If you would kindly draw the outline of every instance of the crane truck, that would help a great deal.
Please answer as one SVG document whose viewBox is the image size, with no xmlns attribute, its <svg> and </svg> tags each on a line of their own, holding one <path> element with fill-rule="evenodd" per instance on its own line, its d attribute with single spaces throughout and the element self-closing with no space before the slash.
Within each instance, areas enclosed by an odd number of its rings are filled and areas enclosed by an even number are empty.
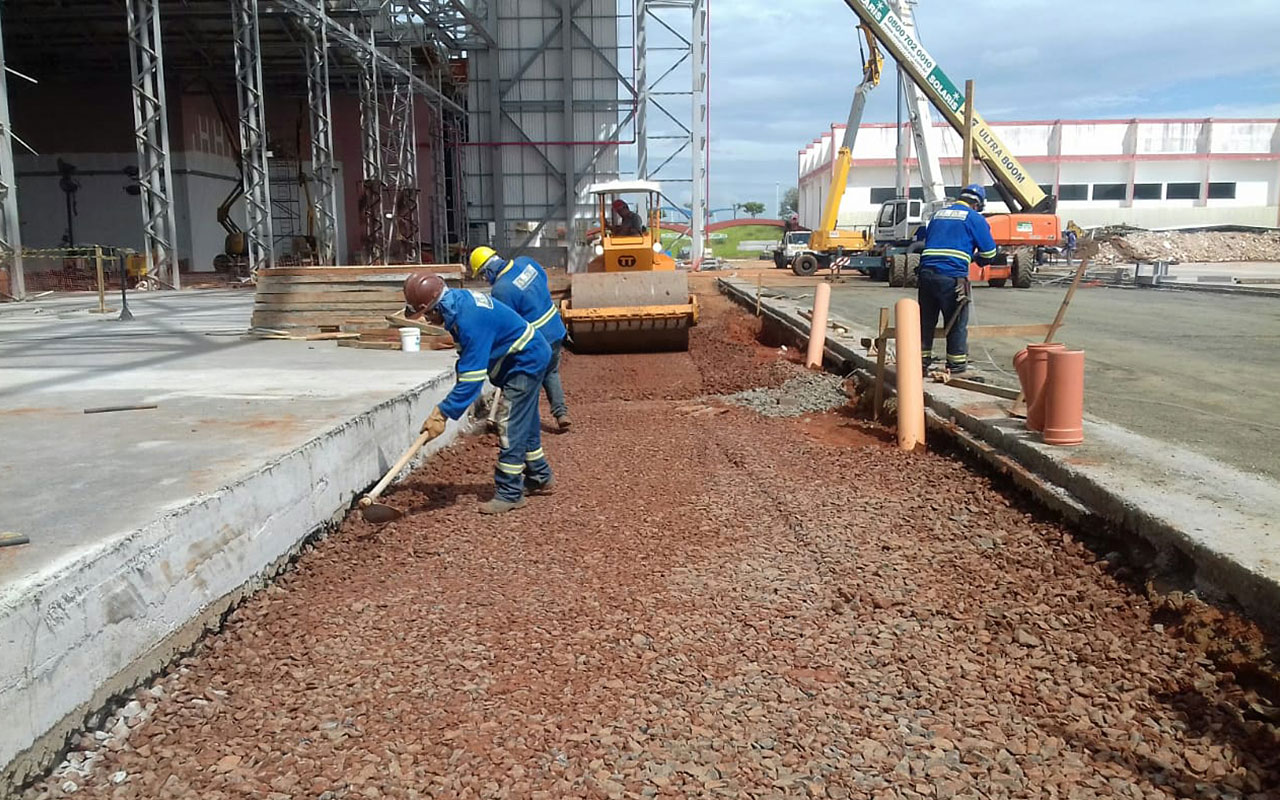
<svg viewBox="0 0 1280 800">
<path fill-rule="evenodd" d="M 929 117 L 928 104 L 932 104 L 955 131 L 965 135 L 965 97 L 918 40 L 909 4 L 884 0 L 844 0 L 860 19 L 859 27 L 873 52 L 865 64 L 880 58 L 877 42 L 891 54 L 907 77 L 908 107 L 923 180 L 923 201 L 903 197 L 887 201 L 880 207 L 868 244 L 860 249 L 852 237 L 831 237 L 845 188 L 865 96 L 875 84 L 868 85 L 869 68 L 864 65 L 864 80 L 855 95 L 820 227 L 812 235 L 810 250 L 796 255 L 791 264 L 794 273 L 807 276 L 826 266 L 846 266 L 896 286 L 913 285 L 919 257 L 912 247 L 916 232 L 946 201 L 938 157 L 941 146 Z M 1001 253 L 989 267 L 970 266 L 970 280 L 999 287 L 1010 281 L 1019 289 L 1030 286 L 1034 265 L 1034 247 L 1058 245 L 1060 230 L 1055 197 L 1046 194 L 978 113 L 973 114 L 974 157 L 994 177 L 996 188 L 1011 213 L 986 215 Z"/>
</svg>

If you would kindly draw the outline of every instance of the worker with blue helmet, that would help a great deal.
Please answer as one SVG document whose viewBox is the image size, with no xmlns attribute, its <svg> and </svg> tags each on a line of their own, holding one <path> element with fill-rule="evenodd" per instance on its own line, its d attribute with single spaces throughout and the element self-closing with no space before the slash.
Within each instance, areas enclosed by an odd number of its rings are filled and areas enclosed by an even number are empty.
<svg viewBox="0 0 1280 800">
<path fill-rule="evenodd" d="M 541 265 L 531 258 L 521 257 L 508 261 L 502 258 L 491 247 L 481 246 L 471 252 L 469 261 L 473 278 L 481 275 L 490 283 L 492 296 L 512 308 L 538 330 L 551 348 L 551 359 L 542 384 L 553 414 L 561 431 L 567 431 L 571 426 L 560 371 L 561 355 L 567 332 L 556 305 L 550 294 L 547 274 Z"/>
<path fill-rule="evenodd" d="M 986 192 L 982 185 L 972 184 L 962 190 L 958 201 L 936 212 L 917 236 L 923 238 L 918 281 L 918 296 L 921 314 L 923 368 L 927 372 L 931 364 L 934 333 L 941 315 L 943 327 L 948 325 L 946 366 L 951 373 L 963 373 L 967 368 L 967 334 L 970 264 L 974 261 L 983 266 L 990 264 L 998 253 L 989 224 L 980 212 L 985 208 Z"/>
<path fill-rule="evenodd" d="M 430 323 L 445 326 L 459 349 L 456 385 L 433 410 L 421 430 L 438 437 L 445 429 L 447 419 L 458 420 L 478 398 L 486 379 L 503 391 L 498 406 L 499 455 L 495 473 L 495 498 L 480 505 L 480 513 L 499 514 L 525 506 L 525 494 L 550 494 L 554 488 L 554 478 L 541 444 L 541 425 L 538 412 L 538 392 L 550 358 L 550 347 L 534 327 L 503 303 L 482 292 L 463 289 L 448 289 L 440 276 L 433 273 L 413 273 L 405 283 L 406 316 L 413 318 L 425 317 Z"/>
</svg>

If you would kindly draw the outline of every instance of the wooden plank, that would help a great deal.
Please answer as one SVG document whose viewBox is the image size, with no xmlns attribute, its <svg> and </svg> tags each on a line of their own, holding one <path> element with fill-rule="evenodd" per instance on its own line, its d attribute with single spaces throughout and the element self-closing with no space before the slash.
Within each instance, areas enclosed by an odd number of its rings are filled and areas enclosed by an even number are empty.
<svg viewBox="0 0 1280 800">
<path fill-rule="evenodd" d="M 312 283 L 331 284 L 343 284 L 359 286 L 377 286 L 398 287 L 402 286 L 409 273 L 387 273 L 373 273 L 363 276 L 334 276 L 312 275 L 286 276 L 271 276 L 258 279 L 260 283 L 265 283 L 269 285 L 296 285 Z M 456 276 L 444 275 L 446 282 L 451 280 Z"/>
<path fill-rule="evenodd" d="M 885 378 L 887 341 L 886 332 L 889 328 L 889 308 L 880 308 L 878 328 L 879 332 L 876 342 L 877 355 L 874 392 L 873 419 L 878 421 L 882 412 Z"/>
<path fill-rule="evenodd" d="M 1050 324 L 1035 324 L 1033 325 L 999 325 L 969 326 L 967 336 L 971 339 L 1020 338 L 1028 338 L 1045 335 L 1050 329 Z M 888 328 L 885 335 L 891 338 L 896 336 L 896 328 Z M 936 328 L 935 337 L 944 338 L 944 328 Z"/>
<path fill-rule="evenodd" d="M 315 302 L 297 301 L 290 299 L 282 299 L 274 302 L 255 302 L 254 309 L 275 312 L 286 312 L 295 311 L 312 312 L 330 310 L 339 313 L 358 316 L 383 314 L 403 307 L 403 303 L 375 302 L 339 302 L 329 301 Z"/>
<path fill-rule="evenodd" d="M 349 310 L 324 312 L 289 312 L 254 310 L 251 322 L 252 326 L 277 329 L 284 328 L 332 326 L 342 326 L 354 324 L 367 324 L 371 326 L 379 326 L 384 323 L 381 316 L 365 316 L 352 315 Z"/>
<path fill-rule="evenodd" d="M 401 350 L 401 344 L 398 340 L 393 342 L 354 340 L 344 340 L 338 342 L 338 346 L 360 349 L 375 350 Z"/>
<path fill-rule="evenodd" d="M 310 283 L 295 284 L 291 283 L 268 282 L 257 284 L 255 295 L 269 295 L 307 293 L 320 293 L 334 295 L 358 296 L 363 295 L 394 295 L 402 297 L 402 284 L 383 284 L 371 283 L 364 284 L 348 283 L 330 283 L 326 284 Z"/>
<path fill-rule="evenodd" d="M 946 385 L 1010 400 L 1015 400 L 1021 395 L 1019 391 L 1002 387 L 985 384 L 970 380 L 958 378 L 952 378 L 943 382 Z"/>
<path fill-rule="evenodd" d="M 266 268 L 259 271 L 259 277 L 298 276 L 357 276 L 393 273 L 404 275 L 415 272 L 432 272 L 443 275 L 454 274 L 461 276 L 463 269 L 462 264 L 441 264 L 407 265 L 386 265 L 319 267 L 282 267 Z"/>
<path fill-rule="evenodd" d="M 354 332 L 318 332 L 316 333 L 271 333 L 253 334 L 258 338 L 272 340 L 316 341 L 335 340 L 352 340 L 360 338 L 362 334 Z"/>
</svg>

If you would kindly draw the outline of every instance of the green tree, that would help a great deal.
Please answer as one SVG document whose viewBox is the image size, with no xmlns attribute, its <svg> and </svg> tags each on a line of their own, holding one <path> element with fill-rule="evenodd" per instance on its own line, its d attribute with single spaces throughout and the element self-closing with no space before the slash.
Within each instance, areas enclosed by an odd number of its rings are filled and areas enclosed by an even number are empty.
<svg viewBox="0 0 1280 800">
<path fill-rule="evenodd" d="M 781 205 L 780 215 L 784 216 L 787 214 L 798 211 L 798 187 L 791 187 L 784 193 Z"/>
<path fill-rule="evenodd" d="M 757 217 L 765 211 L 765 206 L 762 202 L 751 201 L 741 204 L 741 209 L 752 217 Z"/>
</svg>

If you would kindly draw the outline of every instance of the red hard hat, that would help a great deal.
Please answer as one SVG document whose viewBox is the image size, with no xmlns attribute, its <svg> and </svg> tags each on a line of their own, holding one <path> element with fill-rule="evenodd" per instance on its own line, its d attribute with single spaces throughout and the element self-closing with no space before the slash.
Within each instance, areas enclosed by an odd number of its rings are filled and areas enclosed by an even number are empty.
<svg viewBox="0 0 1280 800">
<path fill-rule="evenodd" d="M 615 209 L 624 208 L 628 208 L 627 203 L 623 200 L 619 198 L 613 201 L 612 207 Z"/>
<path fill-rule="evenodd" d="M 429 311 L 438 303 L 446 288 L 445 281 L 436 273 L 413 273 L 406 279 L 403 289 L 407 305 L 418 312 Z"/>
</svg>

